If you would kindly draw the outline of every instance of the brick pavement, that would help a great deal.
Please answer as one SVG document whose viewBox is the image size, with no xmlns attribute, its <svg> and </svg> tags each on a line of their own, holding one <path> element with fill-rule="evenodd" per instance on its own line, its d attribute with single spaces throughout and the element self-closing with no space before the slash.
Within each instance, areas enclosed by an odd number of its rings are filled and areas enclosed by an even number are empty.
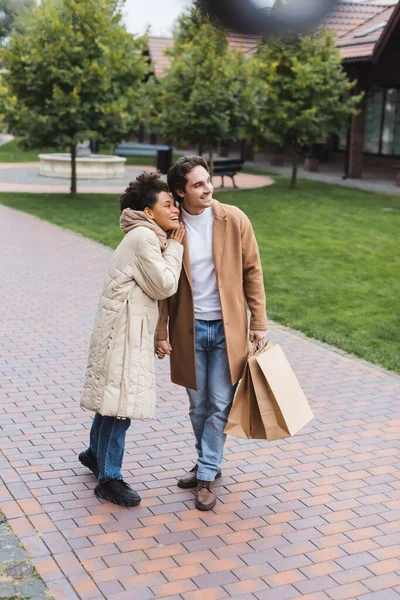
<svg viewBox="0 0 400 600">
<path fill-rule="evenodd" d="M 0 206 L 0 324 L 0 427 L 1 469 L 0 506 L 55 600 L 141 600 L 166 598 L 185 600 L 237 598 L 244 600 L 340 600 L 344 599 L 385 600 L 400 598 L 400 378 L 278 326 L 271 326 L 271 339 L 281 342 L 309 398 L 317 418 L 295 438 L 271 443 L 228 439 L 223 477 L 218 483 L 219 503 L 211 513 L 201 513 L 193 508 L 193 492 L 177 489 L 176 479 L 195 459 L 184 391 L 169 384 L 166 363 L 159 364 L 157 419 L 146 423 L 134 422 L 128 434 L 124 475 L 144 497 L 140 508 L 128 509 L 100 502 L 93 496 L 94 478 L 77 460 L 77 453 L 86 447 L 91 416 L 78 405 L 93 318 L 110 251 L 93 242 L 22 213 Z"/>
</svg>

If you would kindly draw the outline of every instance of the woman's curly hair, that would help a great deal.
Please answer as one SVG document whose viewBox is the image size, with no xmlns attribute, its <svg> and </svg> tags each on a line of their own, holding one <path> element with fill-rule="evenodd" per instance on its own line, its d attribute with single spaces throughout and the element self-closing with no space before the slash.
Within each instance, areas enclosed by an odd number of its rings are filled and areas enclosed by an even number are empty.
<svg viewBox="0 0 400 600">
<path fill-rule="evenodd" d="M 120 197 L 119 200 L 121 212 L 125 209 L 129 208 L 134 210 L 143 211 L 146 207 L 151 209 L 157 201 L 158 195 L 162 192 L 170 193 L 169 188 L 166 182 L 162 181 L 159 174 L 153 172 L 149 173 L 144 172 L 140 175 L 134 181 L 130 182 L 128 186 Z"/>
</svg>

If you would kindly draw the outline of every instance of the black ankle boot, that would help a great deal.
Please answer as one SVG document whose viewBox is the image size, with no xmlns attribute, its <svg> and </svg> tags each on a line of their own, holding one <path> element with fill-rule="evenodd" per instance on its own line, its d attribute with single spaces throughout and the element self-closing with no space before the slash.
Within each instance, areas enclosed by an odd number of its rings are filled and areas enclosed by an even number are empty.
<svg viewBox="0 0 400 600">
<path fill-rule="evenodd" d="M 98 478 L 98 466 L 96 457 L 93 454 L 90 450 L 91 449 L 87 449 L 86 451 L 80 453 L 78 458 L 81 463 L 86 467 Z"/>
<path fill-rule="evenodd" d="M 112 503 L 123 506 L 136 506 L 141 502 L 141 498 L 138 493 L 133 490 L 127 483 L 120 479 L 113 479 L 97 485 L 94 491 L 96 497 L 104 499 Z"/>
</svg>

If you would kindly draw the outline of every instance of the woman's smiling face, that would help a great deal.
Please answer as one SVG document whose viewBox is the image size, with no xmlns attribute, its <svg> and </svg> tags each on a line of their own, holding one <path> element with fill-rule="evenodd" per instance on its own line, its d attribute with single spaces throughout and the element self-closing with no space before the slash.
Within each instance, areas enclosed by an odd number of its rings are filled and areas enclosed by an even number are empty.
<svg viewBox="0 0 400 600">
<path fill-rule="evenodd" d="M 151 209 L 146 207 L 144 210 L 145 214 L 154 220 L 158 226 L 162 228 L 165 231 L 176 229 L 179 227 L 179 210 L 175 205 L 174 198 L 167 192 L 163 191 L 158 194 L 156 202 Z"/>
</svg>

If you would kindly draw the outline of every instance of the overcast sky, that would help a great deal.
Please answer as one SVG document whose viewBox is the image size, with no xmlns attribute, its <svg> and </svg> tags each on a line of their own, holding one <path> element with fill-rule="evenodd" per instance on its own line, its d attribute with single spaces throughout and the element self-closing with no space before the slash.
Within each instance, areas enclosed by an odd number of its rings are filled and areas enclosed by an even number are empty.
<svg viewBox="0 0 400 600">
<path fill-rule="evenodd" d="M 173 25 L 179 15 L 185 8 L 191 4 L 191 0 L 126 0 L 125 8 L 127 29 L 132 33 L 145 33 L 147 26 L 151 25 L 151 34 L 155 36 L 164 36 L 171 37 Z M 262 7 L 273 5 L 274 0 L 250 0 L 255 4 Z"/>
<path fill-rule="evenodd" d="M 147 27 L 151 25 L 151 34 L 155 36 L 165 36 L 170 37 L 172 34 L 172 29 L 174 22 L 184 8 L 190 4 L 190 0 L 126 0 L 125 8 L 126 18 L 125 20 L 128 31 L 141 34 L 145 32 Z"/>
<path fill-rule="evenodd" d="M 125 10 L 126 16 L 125 22 L 129 32 L 142 34 L 145 33 L 147 27 L 151 25 L 151 34 L 155 36 L 165 36 L 170 37 L 172 34 L 172 28 L 176 19 L 186 6 L 190 6 L 191 0 L 126 0 Z M 253 4 L 263 7 L 273 4 L 274 0 L 252 0 Z M 372 0 L 375 2 L 382 2 L 395 3 L 397 0 Z M 355 0 L 367 2 L 371 0 Z"/>
</svg>

